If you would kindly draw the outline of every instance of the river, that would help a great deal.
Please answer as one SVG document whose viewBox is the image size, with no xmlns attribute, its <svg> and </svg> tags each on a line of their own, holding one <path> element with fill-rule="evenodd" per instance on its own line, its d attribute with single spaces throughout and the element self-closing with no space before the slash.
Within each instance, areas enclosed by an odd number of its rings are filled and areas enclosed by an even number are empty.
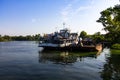
<svg viewBox="0 0 120 80">
<path fill-rule="evenodd" d="M 111 55 L 110 49 L 107 48 L 103 49 L 103 51 L 99 53 L 97 52 L 70 52 L 64 51 L 66 52 L 56 51 L 42 51 L 42 48 L 38 47 L 38 43 L 37 43 L 34 41 L 13 41 L 9 42 L 0 42 L 0 80 L 120 80 L 120 55 Z"/>
</svg>

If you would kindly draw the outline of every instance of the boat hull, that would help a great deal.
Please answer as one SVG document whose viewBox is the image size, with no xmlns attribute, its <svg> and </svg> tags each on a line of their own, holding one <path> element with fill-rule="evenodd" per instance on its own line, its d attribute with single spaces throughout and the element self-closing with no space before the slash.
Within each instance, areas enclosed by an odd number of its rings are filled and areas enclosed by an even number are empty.
<svg viewBox="0 0 120 80">
<path fill-rule="evenodd" d="M 55 47 L 46 46 L 42 47 L 45 48 L 42 50 L 54 50 L 67 51 L 96 51 L 98 50 L 94 47 L 96 46 L 71 46 L 59 47 Z"/>
</svg>

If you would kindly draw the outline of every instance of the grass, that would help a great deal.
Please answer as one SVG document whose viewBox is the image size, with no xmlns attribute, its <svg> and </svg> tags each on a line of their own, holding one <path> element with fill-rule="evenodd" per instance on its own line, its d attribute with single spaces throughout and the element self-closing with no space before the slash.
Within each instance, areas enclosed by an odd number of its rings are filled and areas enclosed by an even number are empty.
<svg viewBox="0 0 120 80">
<path fill-rule="evenodd" d="M 115 49 L 111 49 L 111 54 L 119 54 L 120 56 L 120 50 Z"/>
</svg>

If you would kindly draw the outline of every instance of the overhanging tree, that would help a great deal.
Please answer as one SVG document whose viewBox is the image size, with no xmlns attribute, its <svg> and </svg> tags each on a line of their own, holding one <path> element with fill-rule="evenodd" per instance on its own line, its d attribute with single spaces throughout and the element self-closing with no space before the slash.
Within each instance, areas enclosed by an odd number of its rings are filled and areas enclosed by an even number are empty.
<svg viewBox="0 0 120 80">
<path fill-rule="evenodd" d="M 110 40 L 115 43 L 120 43 L 120 5 L 116 5 L 113 7 L 108 8 L 100 13 L 101 15 L 99 19 L 96 21 L 102 23 L 102 25 L 105 27 L 103 28 L 106 32 L 107 30 L 107 38 L 112 38 Z"/>
</svg>

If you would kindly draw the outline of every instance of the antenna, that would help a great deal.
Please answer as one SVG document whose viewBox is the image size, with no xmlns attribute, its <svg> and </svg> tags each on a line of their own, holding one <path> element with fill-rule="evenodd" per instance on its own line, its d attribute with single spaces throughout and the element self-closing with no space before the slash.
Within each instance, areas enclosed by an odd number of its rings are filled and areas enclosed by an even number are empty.
<svg viewBox="0 0 120 80">
<path fill-rule="evenodd" d="M 65 22 L 63 22 L 63 28 L 65 28 Z"/>
</svg>

